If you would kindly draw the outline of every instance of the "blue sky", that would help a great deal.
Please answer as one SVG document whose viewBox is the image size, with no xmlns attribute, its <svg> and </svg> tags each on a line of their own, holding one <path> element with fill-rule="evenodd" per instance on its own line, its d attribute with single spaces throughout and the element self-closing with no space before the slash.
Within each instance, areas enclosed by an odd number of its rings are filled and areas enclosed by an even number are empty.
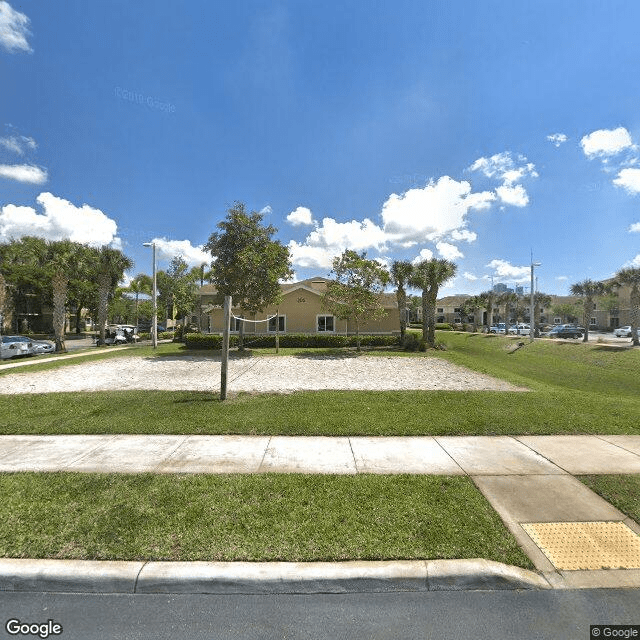
<svg viewBox="0 0 640 640">
<path fill-rule="evenodd" d="M 329 273 L 332 257 L 350 247 L 385 262 L 434 256 L 454 259 L 459 274 L 441 293 L 478 293 L 492 282 L 528 283 L 530 256 L 543 265 L 536 270 L 540 290 L 563 295 L 574 281 L 607 278 L 624 265 L 640 266 L 640 6 L 635 0 L 603 2 L 565 1 L 305 1 L 183 2 L 106 0 L 98 3 L 75 0 L 0 0 L 0 242 L 27 234 L 117 246 L 136 261 L 132 274 L 151 271 L 151 256 L 141 243 L 156 240 L 162 269 L 179 253 L 195 266 L 206 258 L 199 250 L 235 201 L 242 201 L 278 228 L 278 238 L 290 247 L 297 279 Z"/>
</svg>

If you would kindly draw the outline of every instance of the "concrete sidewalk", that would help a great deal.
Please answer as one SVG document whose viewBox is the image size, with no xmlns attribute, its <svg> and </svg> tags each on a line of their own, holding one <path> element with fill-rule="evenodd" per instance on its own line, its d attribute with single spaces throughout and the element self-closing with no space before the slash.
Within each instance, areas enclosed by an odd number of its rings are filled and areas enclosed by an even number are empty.
<svg viewBox="0 0 640 640">
<path fill-rule="evenodd" d="M 573 474 L 640 474 L 640 436 L 398 437 L 170 436 L 99 435 L 95 436 L 0 436 L 0 472 L 22 471 L 200 473 L 319 473 L 323 474 L 402 473 L 469 476 L 503 520 L 536 567 L 538 574 L 481 560 L 376 563 L 84 563 L 64 561 L 0 561 L 0 589 L 25 589 L 34 584 L 53 586 L 51 590 L 99 589 L 90 576 L 107 576 L 97 582 L 109 590 L 119 583 L 125 591 L 238 593 L 293 592 L 368 590 L 416 590 L 450 588 L 541 588 L 640 587 L 640 526 L 582 484 Z M 115 567 L 119 581 L 113 582 Z"/>
</svg>

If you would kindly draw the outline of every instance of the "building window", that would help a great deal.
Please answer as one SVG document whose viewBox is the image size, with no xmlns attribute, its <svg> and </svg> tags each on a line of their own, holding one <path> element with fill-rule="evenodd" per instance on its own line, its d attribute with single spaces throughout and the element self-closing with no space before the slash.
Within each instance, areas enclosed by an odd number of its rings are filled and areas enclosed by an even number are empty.
<svg viewBox="0 0 640 640">
<path fill-rule="evenodd" d="M 437 313 L 443 313 L 443 308 L 437 308 Z"/>
<path fill-rule="evenodd" d="M 591 317 L 590 320 L 590 325 L 593 326 L 597 326 L 597 318 L 593 317 Z"/>
<path fill-rule="evenodd" d="M 436 318 L 436 322 L 439 323 L 444 323 L 446 321 L 444 316 L 439 316 Z"/>
<path fill-rule="evenodd" d="M 268 326 L 268 332 L 285 332 L 286 320 L 285 322 L 286 316 L 279 315 L 281 316 L 275 316 L 269 319 Z"/>
<path fill-rule="evenodd" d="M 324 316 L 317 316 L 317 332 L 334 332 L 334 316 L 328 315 Z"/>
<path fill-rule="evenodd" d="M 561 324 L 562 322 L 562 318 L 558 317 L 555 317 L 553 321 L 554 324 Z"/>
<path fill-rule="evenodd" d="M 231 320 L 230 327 L 230 331 L 233 332 L 239 332 L 240 328 L 241 320 L 237 318 L 232 317 Z"/>
</svg>

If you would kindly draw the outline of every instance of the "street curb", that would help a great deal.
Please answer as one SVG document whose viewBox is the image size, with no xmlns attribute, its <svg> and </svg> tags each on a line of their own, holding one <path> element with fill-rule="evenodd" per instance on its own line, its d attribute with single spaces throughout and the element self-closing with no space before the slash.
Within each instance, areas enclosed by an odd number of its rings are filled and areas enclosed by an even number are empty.
<svg viewBox="0 0 640 640">
<path fill-rule="evenodd" d="M 0 591 L 89 593 L 256 594 L 272 593 L 291 594 L 421 591 L 539 589 L 552 589 L 550 582 L 537 573 L 516 567 L 484 559 L 416 561 L 357 561 L 333 563 L 315 562 L 304 563 L 284 562 L 144 562 L 12 559 L 0 559 Z"/>
</svg>

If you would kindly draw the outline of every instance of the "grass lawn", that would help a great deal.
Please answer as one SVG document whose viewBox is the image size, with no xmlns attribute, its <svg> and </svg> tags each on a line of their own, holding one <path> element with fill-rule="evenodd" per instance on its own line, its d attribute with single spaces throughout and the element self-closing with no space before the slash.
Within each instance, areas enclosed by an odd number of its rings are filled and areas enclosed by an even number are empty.
<svg viewBox="0 0 640 640">
<path fill-rule="evenodd" d="M 0 434 L 79 434 L 118 433 L 313 435 L 421 435 L 640 434 L 640 350 L 602 345 L 539 340 L 530 345 L 525 338 L 441 332 L 437 336 L 448 350 L 414 354 L 408 357 L 438 357 L 530 388 L 530 392 L 389 391 L 385 392 L 347 391 L 302 392 L 293 394 L 240 394 L 220 404 L 217 393 L 128 391 L 0 396 Z M 102 354 L 87 356 L 92 359 L 135 355 L 160 358 L 189 353 L 179 344 L 161 344 L 155 353 L 149 346 L 125 350 L 113 349 Z M 33 367 L 61 367 L 80 363 L 84 358 L 38 363 Z M 364 354 L 407 355 L 401 352 L 377 349 Z M 274 355 L 274 350 L 257 350 L 246 356 Z M 308 354 L 308 349 L 280 351 L 285 355 Z M 8 369 L 3 373 L 31 371 L 31 367 Z M 317 350 L 320 356 L 337 350 Z M 220 356 L 210 352 L 196 352 L 214 357 Z M 511 352 L 522 341 L 526 345 Z"/>
<path fill-rule="evenodd" d="M 80 559 L 254 561 L 321 561 L 397 559 L 486 558 L 530 569 L 534 568 L 490 506 L 468 478 L 405 475 L 383 476 L 374 475 L 344 476 L 271 474 L 249 475 L 122 475 L 62 473 L 44 474 L 0 474 L 2 501 L 0 508 L 0 556 Z"/>
<path fill-rule="evenodd" d="M 579 477 L 587 486 L 628 516 L 640 524 L 640 475 L 588 475 Z"/>
</svg>

